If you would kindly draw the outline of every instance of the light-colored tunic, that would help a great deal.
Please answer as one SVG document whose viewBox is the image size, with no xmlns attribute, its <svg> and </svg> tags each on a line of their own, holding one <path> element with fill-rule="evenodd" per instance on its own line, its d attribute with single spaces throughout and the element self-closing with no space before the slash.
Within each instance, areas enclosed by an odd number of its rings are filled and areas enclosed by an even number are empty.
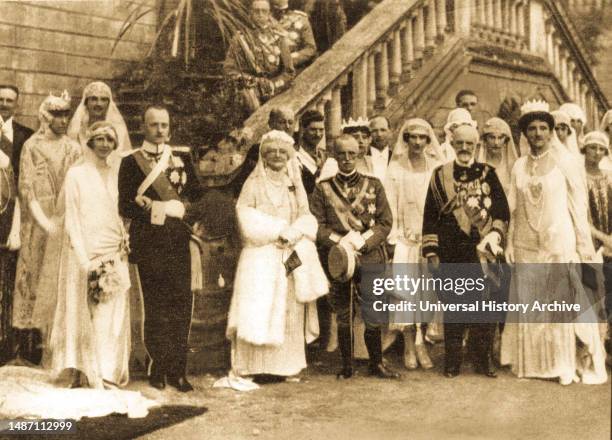
<svg viewBox="0 0 612 440">
<path fill-rule="evenodd" d="M 49 129 L 47 134 L 39 133 L 32 136 L 23 146 L 20 164 L 19 193 L 21 212 L 21 229 L 20 236 L 22 245 L 17 265 L 13 309 L 13 327 L 25 329 L 35 327 L 32 316 L 37 294 L 37 287 L 48 237 L 47 233 L 37 222 L 33 216 L 30 207 L 31 201 L 38 201 L 45 215 L 50 219 L 57 215 L 58 200 L 67 170 L 80 158 L 80 145 L 66 136 L 57 137 Z"/>
</svg>

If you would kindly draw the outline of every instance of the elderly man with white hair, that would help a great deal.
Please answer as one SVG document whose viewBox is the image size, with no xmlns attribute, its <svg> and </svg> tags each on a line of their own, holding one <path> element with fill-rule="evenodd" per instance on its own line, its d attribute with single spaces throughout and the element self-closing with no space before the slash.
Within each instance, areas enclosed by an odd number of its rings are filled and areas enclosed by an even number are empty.
<svg viewBox="0 0 612 440">
<path fill-rule="evenodd" d="M 442 279 L 459 277 L 476 279 L 484 276 L 480 265 L 481 249 L 488 249 L 490 253 L 498 255 L 502 252 L 501 245 L 504 241 L 510 216 L 506 197 L 501 183 L 494 168 L 487 164 L 476 162 L 474 157 L 479 138 L 478 132 L 473 126 L 464 124 L 457 127 L 453 132 L 452 146 L 456 153 L 456 159 L 436 169 L 431 179 L 425 203 L 422 231 L 423 235 L 422 254 L 428 261 L 432 270 Z M 445 376 L 451 378 L 460 374 L 462 359 L 462 343 L 464 330 L 469 324 L 470 336 L 477 348 L 476 359 L 476 371 L 489 377 L 497 377 L 492 360 L 492 348 L 496 322 L 489 321 L 483 324 L 473 312 L 465 314 L 447 311 L 444 318 L 445 360 Z M 462 305 L 469 304 L 477 298 L 476 292 L 467 295 L 457 295 L 453 289 L 438 289 L 439 299 L 445 303 Z M 463 263 L 458 273 L 455 264 L 443 264 L 439 263 Z"/>
<path fill-rule="evenodd" d="M 452 162 L 456 157 L 455 151 L 452 145 L 453 133 L 457 127 L 465 125 L 477 128 L 477 122 L 472 117 L 470 112 L 464 108 L 455 108 L 449 112 L 446 123 L 444 126 L 445 140 L 441 145 L 443 156 L 443 163 Z"/>
</svg>

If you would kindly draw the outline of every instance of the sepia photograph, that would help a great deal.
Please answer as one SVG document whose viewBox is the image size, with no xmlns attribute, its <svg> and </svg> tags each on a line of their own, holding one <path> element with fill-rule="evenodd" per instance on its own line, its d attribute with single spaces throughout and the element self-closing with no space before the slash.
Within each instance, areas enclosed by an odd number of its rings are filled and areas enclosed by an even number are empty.
<svg viewBox="0 0 612 440">
<path fill-rule="evenodd" d="M 608 440 L 612 433 L 612 0 L 0 0 L 0 439 L 303 440 L 467 440 Z"/>
</svg>

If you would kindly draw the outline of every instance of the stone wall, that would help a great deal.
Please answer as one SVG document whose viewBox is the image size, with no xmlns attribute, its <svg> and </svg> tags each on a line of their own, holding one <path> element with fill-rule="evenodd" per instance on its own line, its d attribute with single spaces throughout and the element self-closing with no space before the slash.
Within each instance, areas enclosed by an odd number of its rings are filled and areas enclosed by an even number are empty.
<svg viewBox="0 0 612 440">
<path fill-rule="evenodd" d="M 602 40 L 603 50 L 598 54 L 599 60 L 599 64 L 596 70 L 596 74 L 601 87 L 609 102 L 612 102 L 612 29 L 608 29 L 602 36 Z M 612 5 L 610 5 L 611 9 Z"/>
<path fill-rule="evenodd" d="M 73 106 L 77 105 L 84 86 L 94 80 L 109 81 L 123 73 L 146 54 L 155 35 L 157 14 L 152 12 L 140 19 L 138 23 L 122 40 L 111 55 L 111 49 L 125 19 L 131 10 L 139 4 L 146 6 L 155 5 L 157 0 L 76 0 L 71 1 L 37 0 L 33 1 L 0 1 L 0 83 L 14 83 L 21 89 L 20 107 L 16 118 L 33 128 L 37 127 L 37 110 L 40 103 L 49 92 L 59 93 L 66 88 L 73 97 Z"/>
</svg>

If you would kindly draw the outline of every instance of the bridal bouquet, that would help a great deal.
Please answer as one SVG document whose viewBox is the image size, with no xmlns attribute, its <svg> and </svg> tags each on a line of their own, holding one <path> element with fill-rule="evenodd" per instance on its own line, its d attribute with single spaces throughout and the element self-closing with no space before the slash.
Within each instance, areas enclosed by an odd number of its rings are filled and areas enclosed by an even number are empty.
<svg viewBox="0 0 612 440">
<path fill-rule="evenodd" d="M 95 269 L 89 272 L 88 279 L 88 296 L 91 302 L 95 304 L 103 303 L 108 301 L 115 295 L 121 292 L 124 287 L 124 282 L 115 265 L 115 260 L 109 260 L 103 262 Z"/>
</svg>

